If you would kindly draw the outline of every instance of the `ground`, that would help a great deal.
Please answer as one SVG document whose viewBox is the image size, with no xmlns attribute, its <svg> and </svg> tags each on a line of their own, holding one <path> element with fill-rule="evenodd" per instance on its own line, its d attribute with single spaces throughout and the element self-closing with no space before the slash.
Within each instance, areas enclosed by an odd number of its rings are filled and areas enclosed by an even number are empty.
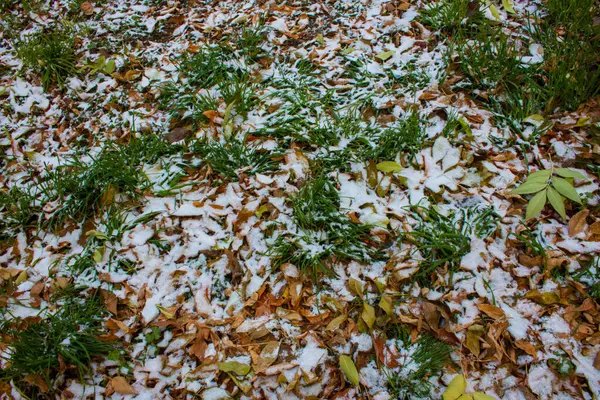
<svg viewBox="0 0 600 400">
<path fill-rule="evenodd" d="M 93 2 L 77 0 L 0 0 L 0 355 L 0 394 L 2 398 L 225 399 L 596 399 L 600 394 L 600 198 L 598 177 L 600 156 L 600 13 L 596 0 L 522 0 L 224 1 L 130 0 Z"/>
</svg>

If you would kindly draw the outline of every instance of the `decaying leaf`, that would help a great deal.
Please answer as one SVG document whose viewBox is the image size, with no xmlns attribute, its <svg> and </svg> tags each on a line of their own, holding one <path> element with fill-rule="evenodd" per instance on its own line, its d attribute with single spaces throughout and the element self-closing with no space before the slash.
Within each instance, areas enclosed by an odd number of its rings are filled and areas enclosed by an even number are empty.
<svg viewBox="0 0 600 400">
<path fill-rule="evenodd" d="M 112 387 L 117 393 L 125 395 L 133 395 L 135 394 L 135 390 L 133 388 L 127 381 L 124 377 L 118 376 L 117 377 L 113 377 L 110 381 L 110 383 Z"/>
</svg>

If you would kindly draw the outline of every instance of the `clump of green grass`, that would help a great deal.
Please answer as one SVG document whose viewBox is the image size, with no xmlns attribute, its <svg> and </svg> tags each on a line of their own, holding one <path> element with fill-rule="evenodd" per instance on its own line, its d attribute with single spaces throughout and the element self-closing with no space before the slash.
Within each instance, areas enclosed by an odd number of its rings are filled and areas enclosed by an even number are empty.
<svg viewBox="0 0 600 400">
<path fill-rule="evenodd" d="M 573 278 L 577 281 L 582 283 L 588 286 L 588 294 L 596 300 L 600 299 L 600 257 L 595 257 L 592 259 L 579 270 L 572 274 Z"/>
<path fill-rule="evenodd" d="M 489 207 L 470 206 L 457 211 L 453 211 L 446 215 L 442 214 L 436 207 L 427 208 L 416 205 L 408 208 L 412 215 L 416 220 L 416 225 L 411 232 L 407 232 L 400 235 L 401 240 L 406 241 L 414 246 L 415 250 L 419 252 L 423 259 L 419 263 L 419 269 L 413 276 L 416 281 L 423 286 L 430 287 L 435 282 L 434 275 L 441 269 L 449 272 L 451 282 L 453 273 L 459 270 L 461 258 L 470 252 L 470 237 L 474 235 L 480 238 L 489 237 L 496 229 L 498 221 L 498 215 Z"/>
<path fill-rule="evenodd" d="M 261 47 L 266 39 L 266 28 L 261 24 L 254 26 L 243 26 L 236 40 L 236 47 L 241 54 L 249 61 L 255 62 L 261 57 L 265 55 L 265 51 Z"/>
<path fill-rule="evenodd" d="M 70 299 L 63 304 L 53 313 L 48 312 L 42 320 L 9 319 L 2 322 L 2 334 L 0 340 L 7 349 L 6 353 L 5 366 L 0 373 L 0 380 L 11 381 L 31 398 L 47 395 L 54 392 L 57 378 L 74 372 L 76 378 L 83 381 L 85 375 L 91 373 L 91 363 L 94 358 L 105 356 L 115 346 L 98 339 L 103 332 L 102 325 L 103 318 L 107 313 L 99 299 L 93 297 L 88 299 Z M 47 385 L 48 389 L 46 394 L 39 385 L 30 384 L 40 379 L 42 386 Z M 66 371 L 61 370 L 63 366 L 68 366 Z"/>
<path fill-rule="evenodd" d="M 426 2 L 426 6 L 420 11 L 421 21 L 424 25 L 430 27 L 434 30 L 441 30 L 448 33 L 453 33 L 459 30 L 465 29 L 468 25 L 485 21 L 478 4 L 469 0 L 443 0 L 439 1 L 430 1 Z"/>
<path fill-rule="evenodd" d="M 591 32 L 594 28 L 594 16 L 597 16 L 599 12 L 599 6 L 597 1 L 593 0 L 549 0 L 545 2 L 545 8 L 547 12 L 546 22 L 553 26 L 560 27 L 566 27 L 572 31 L 581 32 Z"/>
<path fill-rule="evenodd" d="M 46 90 L 54 83 L 61 87 L 63 87 L 67 78 L 75 74 L 76 70 L 75 66 L 77 58 L 75 52 L 75 33 L 72 28 L 66 25 L 52 27 L 51 31 L 44 31 L 35 33 L 15 41 L 14 45 L 17 55 L 23 62 L 24 66 L 40 74 L 43 87 Z"/>
<path fill-rule="evenodd" d="M 395 399 L 407 400 L 411 399 L 430 398 L 430 392 L 432 388 L 431 378 L 442 373 L 445 365 L 451 362 L 450 354 L 454 351 L 451 346 L 428 334 L 421 335 L 416 342 L 412 343 L 409 331 L 404 325 L 395 324 L 387 331 L 396 342 L 398 347 L 403 349 L 402 353 L 407 355 L 401 366 L 394 370 L 386 369 L 387 385 L 390 392 Z"/>
<path fill-rule="evenodd" d="M 250 175 L 272 171 L 277 169 L 279 162 L 278 158 L 283 154 L 281 152 L 261 149 L 257 145 L 247 143 L 243 140 L 233 137 L 223 142 L 213 141 L 205 139 L 201 139 L 192 145 L 192 150 L 204 160 L 212 170 L 220 174 L 223 178 L 238 181 L 240 172 Z"/>
<path fill-rule="evenodd" d="M 293 219 L 299 229 L 298 234 L 279 236 L 269 252 L 272 257 L 272 264 L 275 269 L 285 263 L 291 263 L 295 265 L 304 273 L 309 275 L 316 281 L 320 275 L 333 276 L 332 262 L 343 260 L 367 261 L 375 257 L 375 249 L 367 244 L 370 239 L 371 226 L 353 222 L 339 210 L 340 206 L 339 193 L 331 181 L 325 175 L 320 175 L 304 186 L 291 200 L 293 212 Z"/>
<path fill-rule="evenodd" d="M 400 121 L 395 125 L 384 130 L 377 139 L 375 147 L 366 151 L 364 158 L 376 161 L 390 160 L 394 160 L 398 154 L 407 154 L 409 159 L 415 157 L 417 153 L 421 151 L 425 143 L 425 133 L 423 124 L 421 122 L 418 112 L 413 111 L 404 119 Z"/>
<path fill-rule="evenodd" d="M 0 223 L 0 237 L 4 238 L 13 236 L 16 230 L 26 228 L 33 225 L 37 219 L 37 208 L 35 204 L 35 196 L 29 188 L 12 187 L 10 190 L 0 192 Z"/>
</svg>

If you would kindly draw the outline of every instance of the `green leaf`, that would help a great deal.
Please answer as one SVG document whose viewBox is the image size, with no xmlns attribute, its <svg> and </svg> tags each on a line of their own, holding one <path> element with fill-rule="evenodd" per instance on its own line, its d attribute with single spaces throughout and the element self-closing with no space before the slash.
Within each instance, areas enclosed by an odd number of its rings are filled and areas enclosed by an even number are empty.
<svg viewBox="0 0 600 400">
<path fill-rule="evenodd" d="M 548 180 L 551 176 L 552 172 L 551 170 L 539 170 L 529 175 L 527 179 L 528 180 L 533 179 L 531 178 L 543 177 Z"/>
<path fill-rule="evenodd" d="M 236 361 L 230 361 L 228 362 L 219 363 L 218 366 L 219 369 L 224 372 L 232 372 L 238 375 L 242 376 L 246 375 L 250 372 L 251 368 L 250 366 Z"/>
<path fill-rule="evenodd" d="M 502 0 L 502 3 L 505 10 L 509 13 L 514 14 L 516 13 L 513 7 L 513 4 L 511 0 Z"/>
<path fill-rule="evenodd" d="M 389 50 L 391 51 L 382 52 L 376 55 L 375 57 L 383 61 L 385 61 L 387 60 L 394 55 L 396 51 L 394 50 Z"/>
<path fill-rule="evenodd" d="M 345 355 L 340 355 L 339 360 L 340 367 L 348 379 L 354 386 L 359 387 L 359 377 L 358 372 L 355 365 L 353 361 L 349 356 Z"/>
<path fill-rule="evenodd" d="M 565 178 L 571 178 L 585 180 L 586 178 L 583 174 L 577 171 L 572 170 L 565 168 L 559 168 L 554 171 L 557 175 L 558 175 Z"/>
<path fill-rule="evenodd" d="M 341 53 L 341 55 L 346 55 L 351 53 L 355 51 L 356 50 L 352 47 L 348 47 L 344 49 Z"/>
<path fill-rule="evenodd" d="M 467 136 L 472 137 L 472 131 L 469 125 L 465 119 L 461 117 L 461 118 L 458 119 L 458 121 L 464 131 L 467 135 Z"/>
<path fill-rule="evenodd" d="M 104 72 L 107 74 L 112 74 L 115 70 L 116 68 L 114 59 L 109 59 L 104 68 Z"/>
<path fill-rule="evenodd" d="M 526 211 L 526 220 L 533 218 L 540 214 L 546 203 L 546 197 L 547 199 L 546 191 L 541 191 L 535 195 L 529 202 Z"/>
<path fill-rule="evenodd" d="M 581 204 L 581 200 L 577 192 L 573 186 L 566 180 L 562 178 L 556 177 L 552 177 L 552 185 L 560 194 L 569 199 L 576 202 Z"/>
<path fill-rule="evenodd" d="M 536 193 L 546 188 L 547 184 L 546 181 L 539 182 L 537 181 L 529 182 L 531 181 L 527 181 L 521 185 L 517 188 L 511 191 L 512 194 L 527 194 Z"/>
<path fill-rule="evenodd" d="M 394 172 L 398 172 L 402 170 L 403 169 L 398 163 L 391 161 L 385 161 L 378 163 L 376 166 L 377 170 L 378 170 L 385 173 Z"/>
<path fill-rule="evenodd" d="M 107 240 L 108 238 L 108 236 L 104 233 L 97 230 L 90 230 L 86 232 L 86 236 L 92 236 L 100 240 Z"/>
<path fill-rule="evenodd" d="M 480 392 L 474 392 L 472 395 L 474 400 L 495 400 L 495 397 L 493 397 L 484 393 Z"/>
<path fill-rule="evenodd" d="M 547 198 L 550 203 L 554 209 L 558 212 L 561 217 L 566 220 L 567 218 L 565 210 L 564 202 L 564 198 L 553 188 L 549 186 L 547 193 Z"/>
</svg>

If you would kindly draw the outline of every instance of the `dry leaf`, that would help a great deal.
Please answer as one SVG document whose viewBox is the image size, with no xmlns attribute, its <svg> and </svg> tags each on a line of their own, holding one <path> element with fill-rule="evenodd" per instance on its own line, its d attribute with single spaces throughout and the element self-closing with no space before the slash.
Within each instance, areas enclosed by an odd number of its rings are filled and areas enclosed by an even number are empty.
<svg viewBox="0 0 600 400">
<path fill-rule="evenodd" d="M 88 1 L 84 2 L 80 5 L 80 7 L 81 11 L 86 15 L 92 15 L 93 13 L 94 12 L 92 3 Z"/>
<path fill-rule="evenodd" d="M 504 311 L 500 308 L 496 306 L 489 304 L 480 304 L 482 305 L 478 305 L 479 310 L 485 313 L 486 314 L 490 317 L 496 320 L 504 317 L 505 316 Z"/>
<path fill-rule="evenodd" d="M 586 221 L 589 214 L 589 210 L 585 209 L 580 211 L 576 214 L 570 219 L 568 224 L 569 230 L 569 235 L 574 236 L 582 232 L 586 225 Z"/>
<path fill-rule="evenodd" d="M 111 378 L 110 383 L 112 387 L 117 393 L 125 395 L 134 395 L 135 393 L 134 389 L 133 388 L 127 381 L 124 377 L 116 376 L 118 377 Z"/>
<path fill-rule="evenodd" d="M 254 366 L 255 373 L 259 373 L 264 371 L 275 362 L 278 356 L 280 347 L 280 343 L 277 341 L 268 342 L 262 350 L 258 362 Z"/>
</svg>

